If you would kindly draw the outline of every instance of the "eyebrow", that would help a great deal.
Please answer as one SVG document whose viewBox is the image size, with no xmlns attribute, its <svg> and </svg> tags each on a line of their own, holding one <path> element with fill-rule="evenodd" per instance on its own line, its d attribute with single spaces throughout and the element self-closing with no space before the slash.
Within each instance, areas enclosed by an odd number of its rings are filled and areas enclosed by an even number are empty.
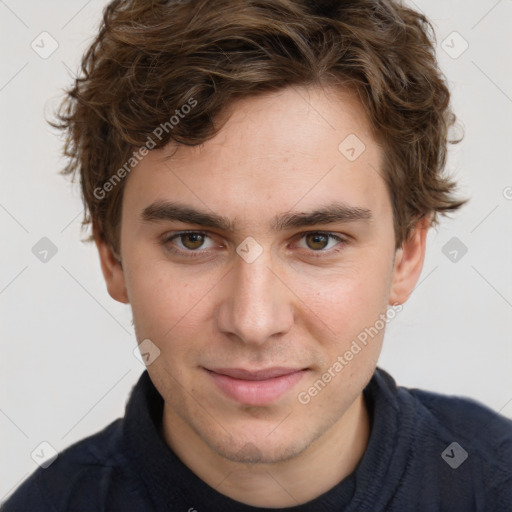
<svg viewBox="0 0 512 512">
<path fill-rule="evenodd" d="M 374 219 L 370 209 L 347 205 L 343 203 L 332 203 L 317 209 L 307 212 L 288 212 L 273 218 L 270 225 L 270 229 L 275 232 L 315 225 L 342 222 L 364 221 L 368 223 Z M 189 224 L 194 224 L 230 232 L 236 231 L 236 225 L 232 220 L 214 213 L 199 210 L 190 206 L 175 202 L 157 201 L 142 209 L 141 218 L 144 222 L 177 221 Z"/>
</svg>

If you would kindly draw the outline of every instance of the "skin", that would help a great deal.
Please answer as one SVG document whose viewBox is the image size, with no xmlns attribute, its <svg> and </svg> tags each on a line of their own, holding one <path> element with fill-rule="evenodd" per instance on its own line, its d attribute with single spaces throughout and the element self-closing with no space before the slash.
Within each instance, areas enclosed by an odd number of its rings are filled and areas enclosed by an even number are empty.
<svg viewBox="0 0 512 512">
<path fill-rule="evenodd" d="M 160 349 L 160 355 L 148 367 L 149 375 L 165 401 L 161 433 L 179 458 L 207 484 L 233 499 L 258 507 L 285 507 L 307 502 L 330 489 L 354 470 L 365 452 L 370 432 L 368 411 L 362 392 L 376 368 L 384 334 L 384 328 L 307 404 L 300 403 L 297 396 L 321 378 L 366 327 L 373 326 L 390 305 L 406 302 L 422 270 L 428 224 L 422 219 L 410 238 L 396 251 L 391 202 L 381 172 L 382 149 L 372 136 L 367 117 L 355 97 L 346 91 L 317 87 L 287 89 L 237 101 L 226 113 L 228 121 L 216 136 L 199 147 L 174 146 L 152 151 L 129 174 L 124 190 L 121 224 L 121 264 L 95 229 L 102 269 L 110 296 L 131 306 L 138 342 L 148 338 Z M 232 400 L 220 391 L 205 367 L 261 369 L 276 366 L 307 368 L 300 382 L 271 404 L 252 406 Z M 289 212 L 307 212 L 337 201 L 371 210 L 372 221 L 339 221 L 276 232 L 268 229 L 274 217 Z M 172 220 L 142 221 L 141 211 L 156 200 L 175 201 L 229 218 L 236 229 L 227 231 Z M 355 161 L 349 161 L 337 148 L 349 134 L 355 134 L 367 147 Z M 235 249 L 250 235 L 264 251 L 250 264 L 238 255 Z M 162 238 L 184 230 L 206 232 L 205 238 L 178 237 L 163 244 Z M 315 239 L 318 230 L 345 238 L 346 244 L 330 237 Z M 174 255 L 169 248 L 183 252 Z"/>
</svg>

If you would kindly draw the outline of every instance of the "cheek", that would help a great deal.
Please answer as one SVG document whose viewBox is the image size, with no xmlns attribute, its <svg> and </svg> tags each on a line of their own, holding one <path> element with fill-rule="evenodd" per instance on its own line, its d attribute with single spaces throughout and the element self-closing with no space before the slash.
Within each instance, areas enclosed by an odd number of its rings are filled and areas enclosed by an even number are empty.
<svg viewBox="0 0 512 512">
<path fill-rule="evenodd" d="M 301 290 L 297 291 L 306 306 L 316 313 L 331 331 L 339 332 L 340 327 L 347 334 L 353 334 L 352 330 L 364 328 L 369 322 L 373 323 L 386 308 L 391 280 L 391 259 L 388 265 L 384 263 L 384 258 L 379 261 L 366 258 L 337 272 L 333 272 L 313 280 L 316 286 L 312 286 L 312 280 L 301 278 Z"/>
<path fill-rule="evenodd" d="M 178 266 L 172 265 L 162 258 L 148 258 L 144 260 L 143 255 L 132 252 L 130 261 L 127 261 L 126 284 L 139 340 L 146 338 L 154 339 L 163 349 L 169 340 L 176 337 L 177 331 L 180 339 L 186 339 L 188 334 L 192 335 L 197 326 L 204 322 L 204 307 L 208 300 L 207 295 L 215 290 L 213 277 L 200 272 L 185 272 Z M 144 261 L 152 262 L 144 265 Z"/>
<path fill-rule="evenodd" d="M 131 276 L 129 283 L 132 300 L 131 304 L 137 340 L 140 344 L 144 339 L 149 339 L 159 348 L 159 356 L 148 368 L 152 375 L 162 379 L 166 386 L 175 379 L 184 385 L 190 386 L 185 368 L 195 366 L 197 355 L 197 346 L 194 342 L 198 335 L 198 326 L 204 326 L 204 303 L 200 301 L 198 297 L 201 287 L 187 283 L 176 274 L 159 270 L 158 266 L 154 265 Z"/>
<path fill-rule="evenodd" d="M 304 318 L 309 318 L 308 330 L 319 345 L 311 347 L 312 351 L 322 346 L 318 359 L 319 365 L 318 370 L 301 389 L 306 398 L 310 397 L 319 413 L 325 414 L 325 406 L 329 403 L 329 410 L 342 410 L 347 407 L 368 381 L 373 373 L 381 350 L 386 324 L 385 320 L 391 262 L 388 266 L 374 262 L 372 268 L 364 266 L 352 269 L 352 272 L 332 277 L 321 289 L 311 293 L 304 301 L 310 311 L 303 310 Z M 322 398 L 312 398 L 325 387 L 325 391 L 321 392 Z"/>
<path fill-rule="evenodd" d="M 391 262 L 387 265 L 385 257 L 378 260 L 371 259 L 351 266 L 350 270 L 332 276 L 304 300 L 311 312 L 303 310 L 304 318 L 308 317 L 310 323 L 307 328 L 319 345 L 311 349 L 317 349 L 322 346 L 318 360 L 320 373 L 331 371 L 336 377 L 325 373 L 325 378 L 337 382 L 325 393 L 324 398 L 329 397 L 339 405 L 347 397 L 338 396 L 340 389 L 359 391 L 359 387 L 364 386 L 376 366 L 382 345 L 386 324 L 382 319 L 386 314 L 389 289 Z M 320 374 L 315 374 L 313 381 L 317 380 Z M 316 406 L 321 407 L 322 400 Z M 343 357 L 341 362 L 337 359 Z"/>
</svg>

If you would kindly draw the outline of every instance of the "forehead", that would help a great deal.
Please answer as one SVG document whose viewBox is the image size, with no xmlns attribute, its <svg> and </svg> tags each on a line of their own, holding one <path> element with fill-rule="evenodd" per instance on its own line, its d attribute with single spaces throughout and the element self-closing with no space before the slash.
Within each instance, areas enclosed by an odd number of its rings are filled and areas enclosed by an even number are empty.
<svg viewBox="0 0 512 512">
<path fill-rule="evenodd" d="M 245 98 L 232 103 L 215 122 L 224 124 L 216 135 L 199 146 L 170 145 L 160 150 L 153 150 L 132 170 L 126 185 L 125 200 L 136 204 L 139 212 L 151 201 L 170 198 L 222 212 L 226 216 L 256 207 L 260 213 L 275 213 L 274 205 L 279 204 L 279 210 L 290 209 L 300 202 L 304 209 L 323 203 L 341 201 L 349 205 L 374 208 L 384 201 L 385 184 L 381 176 L 381 149 L 373 138 L 371 128 L 363 108 L 353 94 L 339 89 L 294 87 L 268 94 Z"/>
<path fill-rule="evenodd" d="M 289 87 L 276 92 L 247 97 L 230 103 L 214 121 L 214 125 L 223 127 L 213 138 L 198 146 L 192 147 L 170 144 L 167 149 L 172 151 L 172 158 L 176 163 L 182 160 L 190 160 L 191 155 L 198 164 L 206 159 L 210 163 L 220 156 L 224 160 L 232 153 L 234 158 L 241 157 L 246 159 L 243 163 L 270 161 L 281 156 L 314 159 L 331 154 L 335 158 L 343 154 L 349 161 L 363 149 L 369 148 L 371 153 L 375 153 L 375 143 L 370 123 L 361 103 L 353 92 L 337 87 Z M 357 154 L 344 153 L 339 144 L 348 137 L 356 146 Z M 171 152 L 154 152 L 155 161 L 170 159 Z"/>
</svg>

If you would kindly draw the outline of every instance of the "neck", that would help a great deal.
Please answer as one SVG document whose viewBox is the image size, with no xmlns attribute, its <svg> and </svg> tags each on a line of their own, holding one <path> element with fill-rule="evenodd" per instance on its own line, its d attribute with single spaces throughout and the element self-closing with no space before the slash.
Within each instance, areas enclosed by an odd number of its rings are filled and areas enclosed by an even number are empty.
<svg viewBox="0 0 512 512">
<path fill-rule="evenodd" d="M 297 457 L 282 462 L 271 464 L 246 464 L 230 461 L 212 451 L 206 443 L 176 415 L 164 406 L 162 427 L 164 438 L 173 451 L 187 467 L 208 485 L 231 499 L 256 507 L 289 507 L 308 502 L 326 492 L 353 472 L 366 450 L 370 432 L 370 420 L 362 393 L 339 420 Z"/>
</svg>

